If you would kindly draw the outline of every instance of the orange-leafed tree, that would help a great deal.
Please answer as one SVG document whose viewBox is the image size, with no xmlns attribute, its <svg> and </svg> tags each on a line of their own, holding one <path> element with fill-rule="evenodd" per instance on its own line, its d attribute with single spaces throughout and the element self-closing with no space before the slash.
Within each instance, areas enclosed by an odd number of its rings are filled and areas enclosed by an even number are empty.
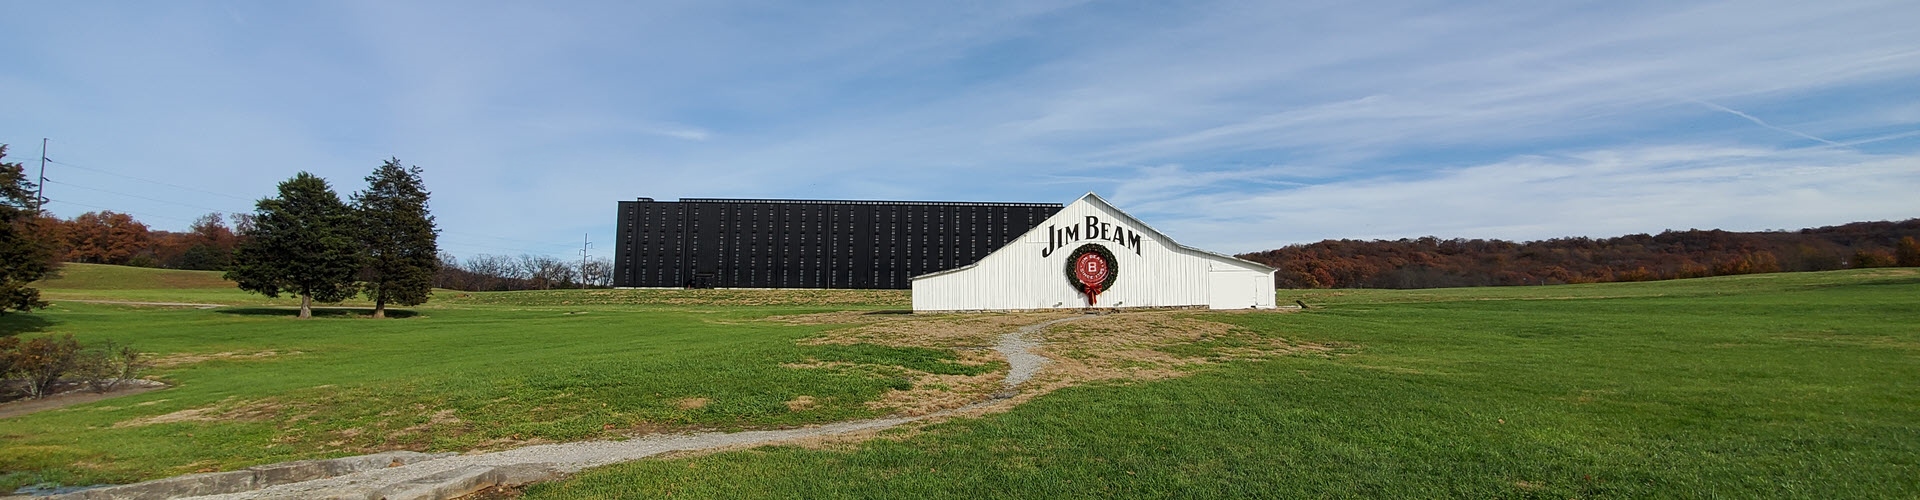
<svg viewBox="0 0 1920 500">
<path fill-rule="evenodd" d="M 216 212 L 207 214 L 195 220 L 185 238 L 187 247 L 183 255 L 181 267 L 186 269 L 209 270 L 224 270 L 230 261 L 233 250 L 237 246 L 238 237 L 224 222 L 222 214 Z"/>
<path fill-rule="evenodd" d="M 183 268 L 179 265 L 190 245 L 191 233 L 184 233 L 168 231 L 150 231 L 149 236 L 149 246 L 145 253 L 150 255 L 156 260 L 159 267 L 172 268 Z"/>
<path fill-rule="evenodd" d="M 1852 268 L 1860 268 L 1887 267 L 1897 264 L 1894 256 L 1883 250 L 1871 249 L 1863 249 L 1855 252 L 1852 259 Z"/>
<path fill-rule="evenodd" d="M 126 214 L 109 211 L 83 213 L 66 223 L 66 247 L 64 257 L 66 261 L 77 262 L 125 265 L 134 256 L 149 247 L 151 240 L 148 227 Z"/>
<path fill-rule="evenodd" d="M 1914 237 L 1909 236 L 1901 239 L 1896 246 L 1895 255 L 1896 265 L 1904 267 L 1920 267 L 1920 241 L 1916 241 Z"/>
</svg>

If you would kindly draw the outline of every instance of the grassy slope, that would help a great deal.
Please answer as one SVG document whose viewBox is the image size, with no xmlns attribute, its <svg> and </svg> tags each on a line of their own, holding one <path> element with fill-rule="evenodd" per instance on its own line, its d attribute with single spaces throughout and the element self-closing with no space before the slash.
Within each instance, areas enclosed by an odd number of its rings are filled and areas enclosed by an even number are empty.
<svg viewBox="0 0 1920 500">
<path fill-rule="evenodd" d="M 749 321 L 764 315 L 818 310 L 789 305 L 720 307 L 547 305 L 536 293 L 526 306 L 483 305 L 503 294 L 468 294 L 468 304 L 415 309 L 412 317 L 385 321 L 334 315 L 311 321 L 293 321 L 282 308 L 241 307 L 199 310 L 62 302 L 57 298 L 75 295 L 114 300 L 202 301 L 226 292 L 243 304 L 250 299 L 204 274 L 75 264 L 62 279 L 40 283 L 57 305 L 34 314 L 0 316 L 0 329 L 71 333 L 83 343 L 112 338 L 161 355 L 234 353 L 238 355 L 153 370 L 175 388 L 0 421 L 0 491 L 43 481 L 77 484 L 120 482 L 212 469 L 387 449 L 463 450 L 505 440 L 575 440 L 662 429 L 783 426 L 873 416 L 864 404 L 886 389 L 906 385 L 899 366 L 932 371 L 980 371 L 943 363 L 952 353 L 916 349 L 795 345 L 794 341 L 825 327 Z M 843 370 L 802 370 L 779 366 L 808 359 L 856 361 L 867 365 Z M 201 408 L 200 419 L 131 427 L 128 421 Z M 801 395 L 813 396 L 818 406 L 795 412 L 782 403 Z M 708 399 L 702 408 L 681 407 L 687 398 Z"/>
<path fill-rule="evenodd" d="M 1727 497 L 1876 498 L 1920 496 L 1920 349 L 1920 274 L 1910 269 L 1763 275 L 1649 283 L 1412 291 L 1319 291 L 1300 294 L 1321 307 L 1306 314 L 1220 316 L 1270 335 L 1346 346 L 1345 355 L 1237 363 L 1171 381 L 1065 390 L 997 416 L 953 422 L 893 440 L 874 440 L 841 451 L 785 447 L 616 465 L 531 489 L 529 498 L 624 497 L 888 497 L 915 498 L 1057 497 Z"/>
<path fill-rule="evenodd" d="M 64 299 L 202 303 L 240 305 L 298 305 L 297 297 L 270 298 L 241 291 L 231 282 L 223 280 L 219 271 L 188 271 L 66 262 L 52 276 L 33 285 L 41 289 L 43 298 L 56 303 Z"/>
<path fill-rule="evenodd" d="M 499 292 L 469 292 L 435 289 L 433 299 L 421 309 L 473 306 L 489 307 L 572 306 L 618 306 L 651 308 L 788 306 L 793 307 L 830 307 L 836 309 L 905 309 L 911 304 L 907 290 L 839 290 L 797 294 L 779 290 L 689 290 L 667 289 L 592 290 L 550 290 Z M 34 284 L 48 301 L 68 300 L 170 302 L 283 307 L 299 305 L 297 296 L 285 295 L 274 299 L 240 290 L 232 282 L 224 280 L 220 271 L 187 271 L 67 262 L 53 276 Z M 369 308 L 372 302 L 358 297 L 340 303 L 316 305 L 323 307 Z"/>
</svg>

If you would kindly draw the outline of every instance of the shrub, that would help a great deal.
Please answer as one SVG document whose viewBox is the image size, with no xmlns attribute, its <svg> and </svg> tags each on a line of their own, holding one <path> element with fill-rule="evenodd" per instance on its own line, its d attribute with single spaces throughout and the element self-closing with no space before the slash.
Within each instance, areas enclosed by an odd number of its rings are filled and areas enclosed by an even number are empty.
<svg viewBox="0 0 1920 500">
<path fill-rule="evenodd" d="M 47 396 L 61 376 L 73 369 L 77 362 L 80 349 L 78 342 L 69 334 L 61 337 L 48 336 L 31 339 L 20 343 L 15 352 L 14 364 L 17 372 L 27 383 L 27 389 L 30 397 L 39 398 Z"/>
<path fill-rule="evenodd" d="M 10 391 L 7 387 L 6 381 L 14 377 L 18 357 L 19 338 L 9 336 L 0 338 L 0 400 L 10 395 Z"/>
<path fill-rule="evenodd" d="M 1890 267 L 1896 263 L 1894 256 L 1882 250 L 1858 250 L 1853 257 L 1852 268 L 1858 268 Z"/>
<path fill-rule="evenodd" d="M 110 339 L 83 350 L 78 357 L 73 372 L 80 380 L 85 382 L 92 391 L 99 393 L 107 392 L 130 380 L 137 378 L 147 365 L 141 354 L 130 346 L 120 344 Z"/>
<path fill-rule="evenodd" d="M 1895 257 L 1896 265 L 1904 267 L 1920 267 L 1920 242 L 1917 242 L 1914 237 L 1908 236 L 1900 240 L 1896 246 Z"/>
</svg>

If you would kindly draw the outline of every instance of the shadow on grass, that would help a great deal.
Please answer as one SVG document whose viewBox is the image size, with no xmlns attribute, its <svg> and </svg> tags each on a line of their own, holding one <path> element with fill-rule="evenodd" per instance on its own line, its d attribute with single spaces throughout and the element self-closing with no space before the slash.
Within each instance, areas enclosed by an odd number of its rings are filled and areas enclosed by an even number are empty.
<svg viewBox="0 0 1920 500">
<path fill-rule="evenodd" d="M 1844 288 L 1878 286 L 1903 286 L 1920 284 L 1920 276 L 1893 276 L 1891 277 L 1873 277 L 1855 282 L 1823 283 L 1797 286 L 1792 288 L 1804 290 L 1840 289 Z"/>
<path fill-rule="evenodd" d="M 1920 276 L 1910 275 L 1875 276 L 1858 284 L 1861 285 L 1905 285 L 1920 284 Z"/>
<path fill-rule="evenodd" d="M 0 316 L 0 337 L 10 336 L 28 333 L 44 331 L 53 324 L 52 320 L 44 316 L 24 313 L 9 312 Z"/>
<path fill-rule="evenodd" d="M 910 315 L 914 312 L 909 309 L 907 310 L 877 310 L 864 313 L 866 315 Z"/>
<path fill-rule="evenodd" d="M 275 316 L 296 317 L 299 312 L 298 308 L 258 307 L 228 307 L 214 310 L 221 313 L 226 314 L 249 316 Z M 316 318 L 370 318 L 374 310 L 370 308 L 328 308 L 312 308 L 312 316 Z M 402 319 L 417 316 L 417 312 L 409 310 L 387 309 L 386 316 L 390 319 Z"/>
</svg>

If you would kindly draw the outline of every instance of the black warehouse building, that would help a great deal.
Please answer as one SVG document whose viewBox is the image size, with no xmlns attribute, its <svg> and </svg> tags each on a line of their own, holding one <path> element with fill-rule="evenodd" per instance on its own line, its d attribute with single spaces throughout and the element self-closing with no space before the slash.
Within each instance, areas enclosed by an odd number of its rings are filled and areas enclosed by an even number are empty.
<svg viewBox="0 0 1920 500">
<path fill-rule="evenodd" d="M 688 287 L 908 289 L 914 276 L 967 265 L 1012 241 L 1062 209 L 1061 203 L 924 202 L 681 198 L 676 202 L 641 199 L 619 202 L 614 281 L 615 287 Z"/>
</svg>

